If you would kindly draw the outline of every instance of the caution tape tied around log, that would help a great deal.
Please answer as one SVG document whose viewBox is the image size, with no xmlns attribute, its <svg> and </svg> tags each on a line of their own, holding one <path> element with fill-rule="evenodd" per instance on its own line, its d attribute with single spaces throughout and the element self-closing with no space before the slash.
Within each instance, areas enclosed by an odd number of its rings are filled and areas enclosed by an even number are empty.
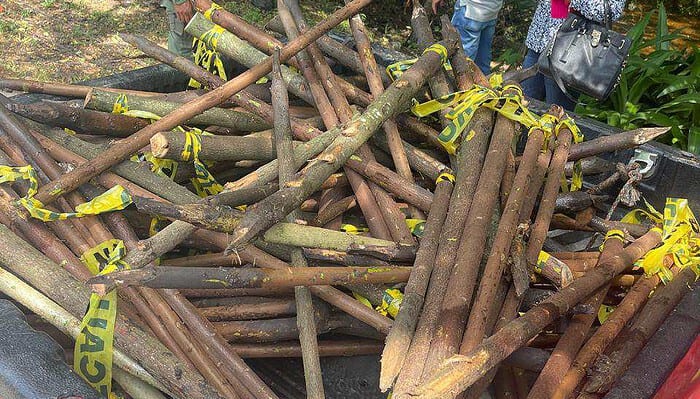
<svg viewBox="0 0 700 399">
<path fill-rule="evenodd" d="M 76 339 L 74 350 L 74 368 L 76 372 L 105 397 L 114 397 L 111 392 L 113 347 L 117 308 L 117 290 L 113 290 L 102 296 L 92 292 L 90 297 L 88 309 L 81 322 L 80 331 Z M 121 259 L 127 254 L 124 243 L 117 239 L 110 239 L 88 250 L 80 258 L 93 275 L 102 275 L 117 271 L 130 269 L 129 265 Z"/>
<path fill-rule="evenodd" d="M 80 204 L 75 207 L 75 212 L 58 212 L 46 209 L 40 201 L 33 197 L 38 191 L 38 178 L 36 172 L 31 165 L 15 167 L 0 165 L 0 183 L 8 182 L 25 181 L 29 184 L 26 196 L 18 200 L 17 203 L 25 208 L 32 217 L 46 222 L 58 220 L 62 220 L 100 214 L 124 209 L 132 203 L 132 199 L 129 193 L 120 185 L 116 185 L 104 193 L 85 203 Z"/>
</svg>

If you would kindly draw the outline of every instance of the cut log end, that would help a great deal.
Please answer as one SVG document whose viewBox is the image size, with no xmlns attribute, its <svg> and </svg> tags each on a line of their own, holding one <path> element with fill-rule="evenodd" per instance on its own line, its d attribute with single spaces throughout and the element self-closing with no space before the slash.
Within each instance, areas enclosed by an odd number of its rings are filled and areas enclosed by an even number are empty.
<svg viewBox="0 0 700 399">
<path fill-rule="evenodd" d="M 168 152 L 169 148 L 168 141 L 166 137 L 163 133 L 157 133 L 150 139 L 151 149 L 153 156 L 160 158 L 166 156 Z"/>
</svg>

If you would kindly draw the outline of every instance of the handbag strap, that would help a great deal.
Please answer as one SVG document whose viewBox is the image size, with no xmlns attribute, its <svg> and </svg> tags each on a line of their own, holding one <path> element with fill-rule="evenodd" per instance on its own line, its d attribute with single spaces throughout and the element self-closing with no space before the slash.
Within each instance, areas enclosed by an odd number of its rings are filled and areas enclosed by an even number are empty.
<svg viewBox="0 0 700 399">
<path fill-rule="evenodd" d="M 611 9 L 609 0 L 603 0 L 604 6 L 604 18 L 603 22 L 607 30 L 612 30 L 612 22 Z"/>
</svg>

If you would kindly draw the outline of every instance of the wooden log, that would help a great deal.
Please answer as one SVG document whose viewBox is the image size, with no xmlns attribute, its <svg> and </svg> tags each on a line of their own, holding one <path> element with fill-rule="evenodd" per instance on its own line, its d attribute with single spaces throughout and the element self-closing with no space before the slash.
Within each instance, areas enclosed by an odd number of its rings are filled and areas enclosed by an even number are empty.
<svg viewBox="0 0 700 399">
<path fill-rule="evenodd" d="M 466 328 L 470 333 L 464 335 L 460 349 L 460 353 L 467 353 L 477 346 L 489 332 L 487 326 L 487 317 L 494 301 L 498 284 L 503 275 L 509 250 L 516 233 L 517 224 L 520 218 L 519 213 L 528 190 L 512 190 L 498 224 L 498 229 L 491 248 L 468 320 Z M 515 187 L 529 187 L 531 179 L 537 165 L 537 160 L 544 143 L 544 132 L 540 130 L 532 130 L 529 135 L 521 163 L 516 173 L 513 185 Z M 483 251 L 467 252 L 465 254 L 477 254 Z M 472 285 L 477 281 L 474 277 L 468 284 Z M 540 191 L 538 187 L 532 191 Z"/>
<path fill-rule="evenodd" d="M 208 87 L 215 88 L 222 86 L 225 82 L 223 79 L 201 68 L 189 59 L 175 54 L 159 46 L 155 43 L 138 36 L 123 33 L 119 36 L 127 42 L 135 46 L 148 55 L 153 58 L 169 65 Z M 254 95 L 253 91 L 249 86 L 229 98 L 230 101 L 242 107 L 246 110 L 259 116 L 272 125 L 272 107 L 264 101 Z M 292 127 L 297 137 L 305 137 L 308 139 L 318 134 L 318 129 L 312 126 L 294 119 L 292 119 Z"/>
<path fill-rule="evenodd" d="M 284 342 L 245 344 L 247 343 L 236 343 L 231 345 L 234 351 L 244 358 L 274 358 L 301 357 L 301 346 L 296 341 L 282 341 Z M 362 339 L 346 340 L 331 340 L 319 341 L 319 355 L 324 357 L 347 356 L 356 356 L 377 354 L 381 352 L 383 345 L 380 341 Z"/>
<path fill-rule="evenodd" d="M 437 183 L 434 203 L 430 210 L 424 232 L 408 282 L 404 290 L 404 297 L 398 314 L 395 319 L 394 326 L 387 337 L 381 360 L 380 389 L 384 391 L 391 387 L 403 364 L 414 334 L 428 286 L 438 250 L 440 236 L 447 216 L 453 185 L 450 181 L 445 179 Z"/>
<path fill-rule="evenodd" d="M 249 113 L 214 107 L 203 112 L 182 123 L 182 124 L 205 126 L 214 125 L 233 129 L 242 132 L 254 132 L 269 129 L 271 125 L 257 116 Z M 129 109 L 149 112 L 161 116 L 167 115 L 183 104 L 174 102 L 142 96 L 128 95 L 123 101 L 127 101 Z M 121 96 L 116 93 L 95 88 L 91 90 L 85 98 L 84 107 L 90 109 L 107 112 L 112 112 L 114 105 Z"/>
<path fill-rule="evenodd" d="M 302 171 L 300 176 L 283 189 L 257 204 L 256 208 L 246 214 L 233 234 L 230 249 L 240 247 L 281 219 L 310 195 L 358 149 L 372 134 L 382 122 L 404 107 L 409 99 L 427 78 L 431 71 L 435 70 L 441 62 L 440 56 L 432 51 L 424 54 L 407 72 L 371 104 L 362 115 L 353 117 L 353 119 L 344 125 L 343 134 L 335 139 L 333 143 L 306 168 Z M 443 42 L 442 45 L 451 53 L 455 43 Z"/>
<path fill-rule="evenodd" d="M 636 282 L 613 312 L 588 340 L 577 354 L 561 382 L 555 388 L 551 398 L 561 399 L 569 397 L 586 375 L 587 370 L 596 360 L 617 336 L 647 300 L 652 291 L 660 281 L 657 275 L 645 277 Z"/>
<path fill-rule="evenodd" d="M 283 299 L 276 300 L 272 299 L 262 303 L 244 304 L 240 304 L 229 306 L 216 306 L 200 308 L 199 311 L 202 315 L 211 321 L 242 320 L 248 320 L 264 318 L 271 318 L 296 314 L 296 307 L 294 301 Z"/>
<path fill-rule="evenodd" d="M 55 161 L 45 151 L 29 131 L 28 126 L 11 114 L 6 107 L 11 102 L 4 96 L 0 94 L 0 127 L 27 155 L 26 159 L 42 180 L 54 179 L 62 175 L 63 171 Z M 104 237 L 110 235 L 95 216 L 67 221 L 59 222 L 53 229 L 60 229 L 60 237 L 67 237 L 76 234 L 66 229 L 71 223 L 79 232 L 88 247 L 80 249 L 80 254 L 98 243 L 92 239 L 92 235 Z M 76 206 L 86 201 L 79 193 L 71 193 L 63 200 L 58 203 L 59 210 L 70 211 L 70 206 Z"/>
<path fill-rule="evenodd" d="M 80 332 L 81 320 L 31 286 L 4 269 L 0 268 L 0 292 L 6 295 L 29 309 L 68 336 L 75 339 Z M 113 361 L 119 368 L 132 375 L 159 389 L 172 395 L 168 390 L 137 362 L 125 354 L 120 349 L 114 348 Z"/>
<path fill-rule="evenodd" d="M 257 160 L 268 161 L 275 158 L 271 139 L 257 137 L 215 136 L 201 135 L 201 149 L 198 156 L 201 161 L 226 161 Z M 155 157 L 170 159 L 178 161 L 190 161 L 182 156 L 186 143 L 185 133 L 172 131 L 158 133 L 151 138 L 151 149 Z"/>
<path fill-rule="evenodd" d="M 571 132 L 568 129 L 562 128 L 557 136 L 556 145 L 550 162 L 542 197 L 536 217 L 530 233 L 530 237 L 526 254 L 526 259 L 528 266 L 532 268 L 536 265 L 539 254 L 542 249 L 554 210 L 556 199 L 561 183 L 561 178 L 566 160 L 573 137 Z M 557 112 L 562 112 L 560 107 Z"/>
<path fill-rule="evenodd" d="M 354 208 L 357 204 L 355 196 L 352 195 L 331 203 L 327 206 L 319 210 L 317 216 L 309 223 L 313 226 L 325 226 L 332 221 L 340 216 L 347 211 Z"/>
<path fill-rule="evenodd" d="M 411 204 L 424 211 L 429 211 L 432 201 L 432 193 L 395 172 L 373 160 L 368 160 L 357 156 L 352 156 L 345 164 L 388 191 Z"/>
<path fill-rule="evenodd" d="M 211 18 L 213 22 L 223 27 L 235 35 L 249 43 L 258 50 L 270 55 L 276 47 L 283 48 L 283 43 L 265 31 L 250 24 L 241 18 L 223 9 L 216 9 L 211 14 Z M 370 95 L 360 90 L 344 79 L 340 78 L 337 82 L 345 95 L 355 103 L 366 104 L 371 101 Z M 208 10 L 211 6 L 211 0 L 196 0 L 196 7 L 201 11 Z M 300 70 L 303 69 L 297 56 L 295 59 L 289 59 L 289 64 Z M 285 34 L 284 28 L 280 25 L 280 33 Z M 324 34 L 318 39 L 327 38 Z"/>
<path fill-rule="evenodd" d="M 353 112 L 345 95 L 338 88 L 338 77 L 332 72 L 325 59 L 316 45 L 312 44 L 307 49 L 319 77 L 334 107 L 335 112 L 341 123 L 346 123 L 351 119 Z M 368 186 L 375 199 L 382 218 L 389 230 L 390 236 L 394 241 L 404 244 L 413 244 L 413 237 L 405 222 L 405 217 L 393 199 L 388 195 L 384 189 L 369 181 Z M 306 30 L 306 25 L 298 1 L 288 0 L 287 3 L 294 20 L 302 32 Z M 361 145 L 356 154 L 365 159 L 374 160 L 374 155 L 368 145 Z M 360 198 L 360 208 L 365 207 Z M 353 177 L 351 172 L 348 177 Z"/>
<path fill-rule="evenodd" d="M 513 320 L 493 335 L 485 340 L 468 355 L 456 355 L 451 358 L 425 383 L 415 389 L 414 394 L 420 398 L 453 398 L 462 391 L 470 386 L 509 355 L 539 333 L 542 329 L 626 268 L 660 242 L 661 237 L 658 228 L 641 238 L 622 251 L 599 263 L 598 267 L 562 290 L 552 295 L 517 319 Z"/>
<path fill-rule="evenodd" d="M 283 318 L 279 319 L 219 322 L 213 324 L 218 332 L 231 342 L 236 343 L 260 343 L 291 340 L 297 339 L 299 334 L 295 318 Z M 365 338 L 378 338 L 376 331 L 348 316 L 341 314 L 331 314 L 325 309 L 316 309 L 315 316 L 316 329 L 320 335 L 331 332 L 335 332 Z"/>
<path fill-rule="evenodd" d="M 375 249 L 389 257 L 402 258 L 412 257 L 412 246 L 403 246 L 390 241 L 335 231 L 317 227 L 300 225 L 293 223 L 279 223 L 266 231 L 263 237 L 266 242 L 302 247 L 329 249 L 340 251 L 363 250 L 369 252 Z M 134 200 L 138 209 L 142 212 L 183 221 L 211 230 L 225 232 L 230 232 L 235 229 L 243 212 L 234 209 L 219 207 L 211 207 L 201 204 L 175 205 L 135 196 Z"/>
<path fill-rule="evenodd" d="M 418 45 L 419 50 L 423 51 L 431 45 L 436 42 L 432 32 L 430 21 L 424 8 L 418 0 L 413 0 L 413 8 L 411 16 L 411 26 L 413 30 L 413 35 Z M 428 81 L 431 93 L 434 98 L 444 97 L 453 91 L 448 83 L 442 67 L 432 74 Z M 445 116 L 448 110 L 440 110 L 440 116 L 441 124 L 445 127 L 449 123 Z M 446 41 L 448 39 L 454 40 L 456 37 L 445 37 Z"/>
<path fill-rule="evenodd" d="M 608 391 L 616 380 L 622 376 L 632 361 L 674 308 L 692 287 L 697 277 L 696 273 L 689 267 L 682 269 L 668 284 L 659 287 L 643 308 L 629 329 L 617 338 L 617 345 L 613 347 L 604 363 L 601 357 L 591 368 L 596 371 L 590 375 L 582 390 L 582 395 L 597 393 L 602 394 Z"/>
<path fill-rule="evenodd" d="M 460 256 L 456 258 L 449 283 L 446 290 L 442 305 L 442 315 L 437 325 L 438 334 L 432 340 L 430 353 L 424 369 L 428 372 L 438 365 L 445 359 L 458 351 L 462 337 L 481 257 L 479 256 L 484 250 L 492 214 L 496 208 L 500 185 L 507 157 L 516 127 L 515 123 L 501 116 L 497 116 L 492 139 L 489 146 L 488 155 L 485 159 L 474 196 L 464 228 L 467 233 L 462 235 L 457 252 Z"/>
<path fill-rule="evenodd" d="M 106 154 L 77 168 L 46 185 L 42 186 L 35 198 L 45 204 L 49 204 L 58 197 L 73 190 L 96 175 L 125 159 L 138 150 L 148 144 L 151 136 L 159 131 L 171 129 L 188 119 L 224 101 L 271 71 L 271 58 L 266 60 L 231 80 L 219 88 L 215 89 L 188 103 L 183 105 L 173 112 L 124 140 L 114 143 Z M 285 61 L 324 33 L 368 4 L 371 0 L 355 0 L 350 5 L 346 6 L 332 14 L 318 25 L 283 48 L 280 60 Z"/>
<path fill-rule="evenodd" d="M 49 82 L 43 82 L 21 79 L 0 79 L 0 88 L 8 90 L 22 91 L 32 93 L 45 94 L 77 98 L 84 98 L 93 87 L 90 86 L 57 83 Z M 102 88 L 105 90 L 121 93 L 149 96 L 161 96 L 164 94 L 160 93 L 114 88 Z"/>
<path fill-rule="evenodd" d="M 196 308 L 175 290 L 171 290 L 167 289 L 162 291 L 163 297 L 170 305 L 192 332 L 194 336 L 204 347 L 208 352 L 216 354 L 217 357 L 225 360 L 227 366 L 235 370 L 240 379 L 240 381 L 255 398 L 264 399 L 276 399 L 277 397 L 258 376 L 249 369 L 249 368 L 237 354 L 231 350 L 224 338 L 219 334 L 217 334 L 214 327 L 208 320 L 197 313 Z"/>
<path fill-rule="evenodd" d="M 132 298 L 142 298 L 148 303 L 137 307 L 159 338 L 170 348 L 174 348 L 179 357 L 198 369 L 202 374 L 223 397 L 247 397 L 248 392 L 230 368 L 219 366 L 227 363 L 226 359 L 216 358 L 214 353 L 204 352 L 202 344 L 193 339 L 191 332 L 183 327 L 179 318 L 156 290 L 140 286 L 138 293 L 130 296 Z M 105 214 L 105 219 L 117 236 L 123 240 L 129 251 L 133 250 L 139 243 L 138 238 L 131 227 L 122 215 L 115 213 Z M 134 288 L 127 288 L 124 292 L 131 292 Z M 150 314 L 158 312 L 158 316 Z M 165 331 L 159 331 L 163 326 Z M 162 320 L 162 325 L 158 320 Z M 153 266 L 152 262 L 149 266 Z"/>
<path fill-rule="evenodd" d="M 481 171 L 479 167 L 485 160 L 493 127 L 493 115 L 489 110 L 481 109 L 476 111 L 469 128 L 475 132 L 474 138 L 468 141 L 463 139 L 456 157 L 456 179 L 446 219 L 450 222 L 445 224 L 440 236 L 439 247 L 424 304 L 423 310 L 405 360 L 394 386 L 394 392 L 398 394 L 407 391 L 419 382 L 424 371 L 428 359 L 435 330 L 442 314 L 442 304 L 451 275 L 459 244 L 463 235 L 463 231 L 473 200 Z"/>
<path fill-rule="evenodd" d="M 37 122 L 57 127 L 69 128 L 79 133 L 92 134 L 99 134 L 120 137 L 126 137 L 145 127 L 149 123 L 141 119 L 123 115 L 99 112 L 79 108 L 56 102 L 43 101 L 32 104 L 22 104 L 14 103 L 7 106 L 10 111 Z"/>
<path fill-rule="evenodd" d="M 371 95 L 375 97 L 379 96 L 384 90 L 384 86 L 381 78 L 381 74 L 373 54 L 370 40 L 363 22 L 358 14 L 350 19 L 350 25 L 356 44 L 366 79 L 369 86 Z M 403 178 L 410 182 L 414 181 L 408 161 L 395 120 L 389 119 L 383 125 L 392 159 L 399 175 Z M 424 216 L 411 207 L 411 213 L 414 218 L 421 218 Z"/>
<path fill-rule="evenodd" d="M 594 311 L 588 314 L 577 314 L 572 316 L 566 329 L 553 351 L 547 363 L 532 387 L 528 396 L 529 399 L 542 398 L 551 398 L 554 392 L 561 383 L 564 376 L 571 365 L 573 359 L 576 355 L 584 342 L 593 323 L 597 317 L 597 312 Z M 608 290 L 611 285 L 605 285 L 600 288 L 590 297 L 581 304 L 584 306 L 588 306 L 592 309 L 599 309 Z M 604 252 L 601 257 L 607 256 Z"/>
<path fill-rule="evenodd" d="M 306 287 L 294 286 L 297 320 L 297 328 L 299 332 L 299 339 L 302 350 L 302 357 L 306 387 L 308 397 L 316 399 L 324 398 L 324 391 L 317 338 L 317 332 L 310 290 Z M 291 128 L 289 116 L 289 103 L 286 84 L 284 82 L 279 61 L 279 48 L 273 55 L 272 87 L 274 126 L 274 139 L 279 167 L 279 185 L 281 189 L 287 182 L 291 180 L 296 172 L 294 165 L 294 157 Z M 292 250 L 291 258 L 293 267 L 308 267 L 307 262 L 301 249 Z M 286 217 L 288 222 L 293 223 L 300 216 L 299 211 L 295 211 Z"/>
<path fill-rule="evenodd" d="M 671 128 L 663 127 L 656 127 L 654 128 L 642 128 L 610 135 L 598 137 L 592 140 L 586 141 L 572 145 L 568 160 L 573 161 L 592 156 L 608 152 L 612 152 L 636 147 L 645 143 L 669 131 Z"/>
<path fill-rule="evenodd" d="M 169 288 L 176 289 L 180 288 L 201 289 L 224 288 L 257 288 L 326 285 L 345 285 L 361 283 L 375 284 L 380 283 L 399 283 L 406 282 L 410 273 L 410 268 L 402 267 L 299 267 L 282 269 L 242 268 L 165 267 L 154 267 L 115 272 L 106 275 L 96 276 L 88 280 L 95 290 L 107 291 L 97 285 L 105 285 L 109 286 L 113 284 L 121 286 L 140 285 L 155 288 Z"/>
<path fill-rule="evenodd" d="M 5 226 L 0 226 L 0 233 L 4 237 L 0 242 L 0 264 L 43 292 L 74 315 L 83 315 L 89 295 L 88 289 L 68 275 L 60 266 L 52 262 L 13 234 Z M 161 382 L 170 392 L 184 398 L 205 398 L 218 397 L 215 393 L 196 371 L 179 362 L 163 345 L 123 316 L 118 314 L 114 336 L 115 346 L 133 358 L 139 359 L 143 367 Z"/>
</svg>

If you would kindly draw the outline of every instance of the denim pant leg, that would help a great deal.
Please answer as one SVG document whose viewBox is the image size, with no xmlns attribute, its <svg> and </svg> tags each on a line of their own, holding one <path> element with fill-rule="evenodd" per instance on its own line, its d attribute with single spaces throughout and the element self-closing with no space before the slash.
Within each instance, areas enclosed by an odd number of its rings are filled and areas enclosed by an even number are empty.
<svg viewBox="0 0 700 399">
<path fill-rule="evenodd" d="M 577 102 L 568 97 L 559 87 L 554 80 L 548 77 L 545 77 L 544 84 L 546 92 L 546 96 L 545 101 L 549 104 L 555 104 L 559 105 L 563 108 L 568 111 L 572 111 L 575 109 Z M 575 99 L 578 99 L 579 95 L 576 93 L 568 90 L 569 95 Z"/>
<path fill-rule="evenodd" d="M 522 81 L 521 86 L 525 95 L 536 100 L 545 101 L 546 95 L 544 79 L 545 79 L 544 75 L 538 72 L 536 75 Z M 528 68 L 536 64 L 539 58 L 539 53 L 529 49 L 523 62 L 523 69 Z"/>
<path fill-rule="evenodd" d="M 466 18 L 466 6 L 462 7 L 459 6 L 459 0 L 455 5 L 453 17 L 451 22 L 460 35 L 462 45 L 466 55 L 476 63 L 482 71 L 486 74 L 490 73 L 491 49 L 491 44 L 495 28 L 495 21 L 481 22 Z"/>
<path fill-rule="evenodd" d="M 495 33 L 496 20 L 486 22 L 482 23 L 482 28 L 475 62 L 484 74 L 487 75 L 491 73 L 492 47 L 493 38 Z"/>
</svg>

